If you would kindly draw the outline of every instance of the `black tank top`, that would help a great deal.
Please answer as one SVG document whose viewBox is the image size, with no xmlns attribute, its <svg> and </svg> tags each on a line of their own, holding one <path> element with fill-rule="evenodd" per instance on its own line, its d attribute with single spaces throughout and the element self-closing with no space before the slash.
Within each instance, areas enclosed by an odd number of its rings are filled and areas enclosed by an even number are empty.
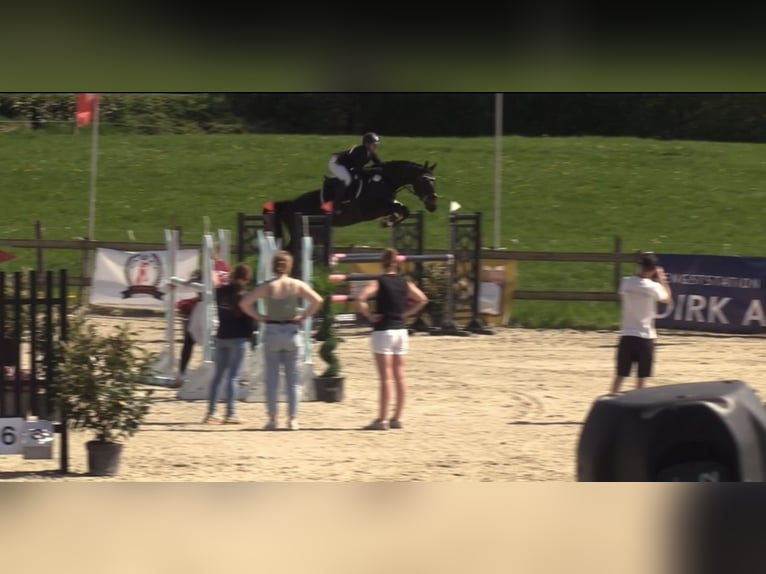
<svg viewBox="0 0 766 574">
<path fill-rule="evenodd" d="M 234 285 L 229 284 L 216 288 L 216 295 L 219 323 L 216 337 L 222 339 L 250 338 L 253 331 L 253 322 L 251 318 L 239 309 L 238 305 L 241 298 L 241 294 L 238 294 Z"/>
<path fill-rule="evenodd" d="M 384 330 L 403 329 L 407 327 L 405 322 L 402 316 L 406 310 L 407 306 L 407 299 L 408 287 L 406 279 L 400 275 L 396 274 L 383 274 L 378 279 L 378 289 L 376 301 L 376 312 L 384 317 L 372 327 L 377 331 Z"/>
</svg>

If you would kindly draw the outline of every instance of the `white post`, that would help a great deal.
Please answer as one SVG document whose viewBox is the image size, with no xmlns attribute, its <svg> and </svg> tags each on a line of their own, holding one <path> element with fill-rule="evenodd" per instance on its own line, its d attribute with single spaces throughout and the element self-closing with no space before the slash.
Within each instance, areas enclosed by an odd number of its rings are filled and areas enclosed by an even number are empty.
<svg viewBox="0 0 766 574">
<path fill-rule="evenodd" d="M 313 240 L 307 230 L 304 230 L 304 235 L 302 238 L 302 278 L 305 283 L 311 284 L 313 272 L 313 259 L 312 255 L 313 247 Z M 304 362 L 307 364 L 312 364 L 311 342 L 312 318 L 309 317 L 304 320 Z M 304 226 L 307 226 L 308 217 L 304 216 Z"/>
<path fill-rule="evenodd" d="M 99 96 L 95 96 L 94 107 L 94 114 L 92 126 L 91 174 L 90 179 L 89 208 L 88 238 L 91 242 L 95 240 L 95 215 L 96 193 L 96 182 L 97 168 L 98 146 L 99 116 Z"/>
<path fill-rule="evenodd" d="M 259 228 L 257 234 L 259 251 L 257 271 L 257 281 L 259 284 L 271 279 L 273 275 L 272 268 L 272 262 L 274 254 L 278 251 L 277 245 L 272 232 L 265 232 Z M 259 314 L 266 315 L 266 306 L 264 300 L 260 299 L 256 304 Z M 258 331 L 257 344 L 260 348 L 263 341 L 264 326 L 262 324 Z"/>
<path fill-rule="evenodd" d="M 501 248 L 500 241 L 501 211 L 501 178 L 502 156 L 503 118 L 503 93 L 496 93 L 495 100 L 495 176 L 494 186 L 493 243 L 493 248 L 497 249 Z"/>
<path fill-rule="evenodd" d="M 170 288 L 167 293 L 166 310 L 166 339 L 168 343 L 168 358 L 169 364 L 168 375 L 172 375 L 176 367 L 175 360 L 175 318 L 176 292 L 175 288 Z M 167 248 L 168 276 L 175 277 L 177 272 L 177 262 L 179 243 L 179 231 L 175 230 L 165 230 Z"/>
<path fill-rule="evenodd" d="M 204 288 L 203 303 L 205 306 L 205 319 L 202 345 L 203 349 L 203 362 L 210 363 L 213 361 L 213 337 L 212 332 L 214 328 L 214 315 L 217 311 L 217 302 L 216 302 L 212 276 L 213 272 L 212 260 L 213 238 L 210 234 L 203 235 L 202 262 L 202 272 Z"/>
<path fill-rule="evenodd" d="M 231 232 L 227 229 L 219 229 L 218 232 L 219 258 L 231 266 Z"/>
</svg>

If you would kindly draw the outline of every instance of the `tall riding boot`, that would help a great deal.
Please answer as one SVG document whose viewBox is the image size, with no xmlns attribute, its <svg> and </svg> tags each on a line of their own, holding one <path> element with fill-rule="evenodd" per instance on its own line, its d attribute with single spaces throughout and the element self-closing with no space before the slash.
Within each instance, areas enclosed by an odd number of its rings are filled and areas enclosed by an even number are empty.
<svg viewBox="0 0 766 574">
<path fill-rule="evenodd" d="M 349 198 L 349 191 L 353 183 L 347 186 L 340 180 L 336 193 L 335 205 L 339 205 L 346 202 Z"/>
</svg>

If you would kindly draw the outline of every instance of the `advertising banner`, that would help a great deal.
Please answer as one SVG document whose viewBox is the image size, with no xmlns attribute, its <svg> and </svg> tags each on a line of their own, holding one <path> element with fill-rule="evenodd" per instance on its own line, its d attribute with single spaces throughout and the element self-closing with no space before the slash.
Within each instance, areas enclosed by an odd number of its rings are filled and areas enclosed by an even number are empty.
<svg viewBox="0 0 766 574">
<path fill-rule="evenodd" d="M 165 295 L 167 291 L 168 271 L 168 260 L 167 251 L 129 252 L 99 248 L 96 253 L 95 268 L 90 293 L 90 303 L 96 305 L 155 310 L 163 310 L 165 306 Z M 176 275 L 188 279 L 198 266 L 199 250 L 178 250 L 176 265 Z M 175 300 L 193 296 L 195 292 L 190 289 L 178 287 Z"/>
<path fill-rule="evenodd" d="M 672 293 L 672 300 L 667 304 L 659 304 L 656 322 L 658 328 L 749 334 L 766 332 L 766 318 L 764 314 L 764 304 L 766 300 L 766 258 L 699 255 L 658 254 L 660 264 L 664 267 Z"/>
</svg>

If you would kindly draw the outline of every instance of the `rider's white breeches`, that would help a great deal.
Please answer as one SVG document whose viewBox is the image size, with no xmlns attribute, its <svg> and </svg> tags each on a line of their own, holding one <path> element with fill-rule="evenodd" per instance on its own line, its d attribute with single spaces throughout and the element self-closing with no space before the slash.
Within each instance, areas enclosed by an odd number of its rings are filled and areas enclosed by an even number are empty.
<svg viewBox="0 0 766 574">
<path fill-rule="evenodd" d="M 350 185 L 352 181 L 352 177 L 348 169 L 344 166 L 340 165 L 336 163 L 336 156 L 332 156 L 329 162 L 329 168 L 332 174 L 339 179 L 344 182 L 346 186 Z"/>
</svg>

